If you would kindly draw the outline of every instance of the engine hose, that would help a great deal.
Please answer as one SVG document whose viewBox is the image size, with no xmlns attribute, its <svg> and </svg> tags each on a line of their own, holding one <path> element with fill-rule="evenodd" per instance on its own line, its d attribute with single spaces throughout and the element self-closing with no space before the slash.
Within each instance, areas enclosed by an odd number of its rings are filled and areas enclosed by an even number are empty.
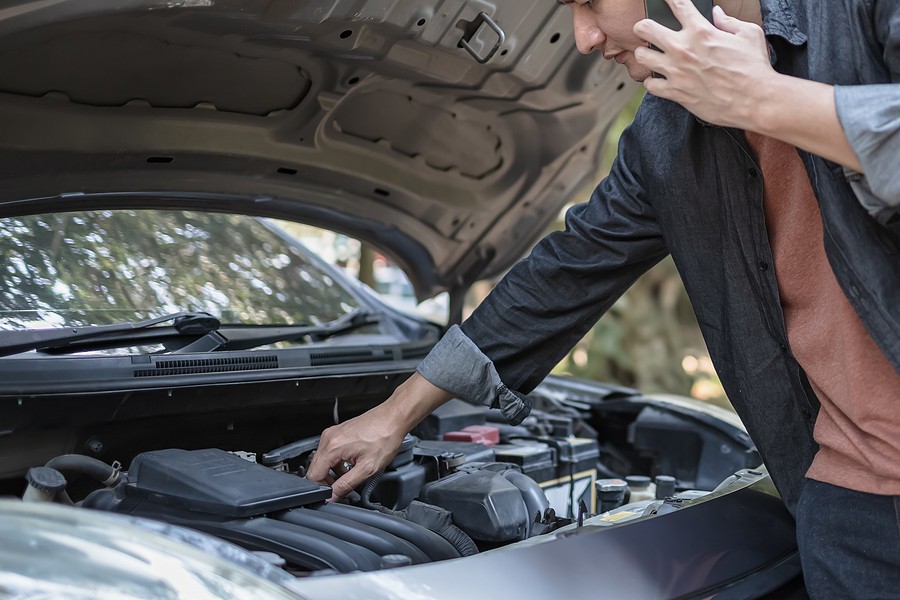
<svg viewBox="0 0 900 600">
<path fill-rule="evenodd" d="M 382 473 L 378 473 L 368 479 L 363 488 L 360 494 L 360 500 L 359 504 L 363 507 L 373 510 L 380 510 L 384 507 L 379 503 L 373 503 L 371 500 L 371 495 L 380 482 L 383 474 Z"/>
<path fill-rule="evenodd" d="M 510 469 L 502 473 L 502 476 L 515 486 L 521 493 L 527 509 L 529 518 L 528 527 L 528 534 L 531 535 L 532 528 L 535 516 L 540 519 L 549 507 L 549 502 L 542 488 L 531 478 L 517 471 Z"/>
<path fill-rule="evenodd" d="M 470 536 L 452 523 L 452 513 L 442 508 L 417 501 L 413 501 L 408 508 L 401 511 L 397 511 L 378 505 L 376 510 L 389 515 L 405 519 L 428 529 L 436 533 L 451 543 L 461 556 L 469 556 L 479 553 L 478 548 Z"/>
<path fill-rule="evenodd" d="M 384 514 L 407 520 L 422 526 L 436 533 L 451 543 L 462 556 L 469 556 L 479 553 L 478 549 L 471 537 L 452 523 L 452 514 L 445 510 L 437 507 L 419 502 L 413 502 L 407 509 L 398 511 L 386 507 L 371 500 L 371 496 L 381 480 L 383 474 L 379 473 L 368 479 L 361 492 L 360 505 L 371 510 L 376 510 Z"/>
<path fill-rule="evenodd" d="M 462 556 L 471 556 L 477 554 L 479 551 L 475 543 L 470 536 L 453 524 L 448 524 L 439 530 L 437 533 L 449 541 L 453 546 L 457 548 Z"/>
<path fill-rule="evenodd" d="M 108 487 L 114 487 L 120 480 L 121 476 L 118 468 L 109 465 L 97 459 L 82 455 L 68 454 L 56 457 L 47 462 L 45 466 L 56 469 L 64 474 L 76 473 L 89 476 Z"/>
</svg>

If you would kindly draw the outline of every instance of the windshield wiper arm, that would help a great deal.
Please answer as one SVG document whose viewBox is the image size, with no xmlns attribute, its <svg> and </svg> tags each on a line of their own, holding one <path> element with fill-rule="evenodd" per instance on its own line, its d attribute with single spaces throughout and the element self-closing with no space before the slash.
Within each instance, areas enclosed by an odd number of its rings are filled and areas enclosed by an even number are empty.
<svg viewBox="0 0 900 600">
<path fill-rule="evenodd" d="M 117 323 L 109 325 L 74 328 L 60 328 L 1 332 L 0 337 L 0 357 L 16 354 L 32 350 L 61 349 L 67 346 L 108 337 L 128 337 L 120 335 L 150 329 L 157 325 L 171 321 L 173 326 L 163 328 L 164 335 L 199 336 L 218 330 L 221 324 L 218 318 L 203 312 L 178 312 L 143 321 Z"/>
<path fill-rule="evenodd" d="M 284 341 L 294 340 L 305 337 L 309 337 L 317 341 L 356 330 L 368 325 L 380 323 L 381 319 L 380 315 L 361 308 L 358 308 L 343 316 L 322 325 L 260 326 L 224 327 L 218 332 L 227 338 L 227 342 L 222 345 L 221 350 L 244 350 Z"/>
</svg>

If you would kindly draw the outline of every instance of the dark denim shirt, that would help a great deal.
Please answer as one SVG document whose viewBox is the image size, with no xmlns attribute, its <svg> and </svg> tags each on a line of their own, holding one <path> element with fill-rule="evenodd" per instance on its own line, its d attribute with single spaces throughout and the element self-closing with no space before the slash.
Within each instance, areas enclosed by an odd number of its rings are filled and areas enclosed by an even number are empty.
<svg viewBox="0 0 900 600">
<path fill-rule="evenodd" d="M 757 446 L 786 504 L 793 510 L 804 481 L 804 475 L 817 449 L 811 433 L 819 404 L 788 344 L 763 211 L 763 182 L 759 167 L 742 131 L 704 124 L 677 104 L 648 95 L 620 141 L 619 154 L 609 176 L 599 184 L 589 201 L 568 211 L 565 230 L 545 237 L 528 257 L 512 269 L 461 328 L 453 328 L 418 369 L 430 382 L 470 400 L 503 408 L 511 420 L 521 420 L 529 409 L 520 398 L 532 389 L 639 276 L 669 253 L 682 276 L 722 385 Z M 775 67 L 783 73 L 846 87 L 835 90 L 840 119 L 868 177 L 861 177 L 815 155 L 800 153 L 822 211 L 825 250 L 842 289 L 890 363 L 900 372 L 900 233 L 872 216 L 898 204 L 900 197 L 900 152 L 896 152 L 900 132 L 900 68 L 900 4 L 895 0 L 762 0 L 763 17 Z M 852 188 L 863 186 L 875 211 Z"/>
</svg>

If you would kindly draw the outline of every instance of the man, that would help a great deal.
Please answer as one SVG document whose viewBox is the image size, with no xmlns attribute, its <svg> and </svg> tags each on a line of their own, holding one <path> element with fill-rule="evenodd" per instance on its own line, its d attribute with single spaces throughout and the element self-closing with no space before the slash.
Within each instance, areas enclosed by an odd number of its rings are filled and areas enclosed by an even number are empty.
<svg viewBox="0 0 900 600">
<path fill-rule="evenodd" d="M 589 201 L 568 211 L 565 231 L 551 234 L 516 266 L 462 326 L 452 328 L 412 376 L 386 402 L 357 418 L 325 431 L 308 476 L 323 481 L 329 468 L 347 462 L 355 466 L 333 482 L 335 496 L 342 496 L 388 463 L 405 433 L 440 404 L 455 396 L 501 408 L 511 422 L 519 422 L 530 410 L 523 398 L 639 275 L 669 253 L 679 268 L 718 373 L 730 399 L 753 437 L 788 508 L 797 515 L 799 544 L 808 589 L 814 597 L 895 597 L 900 585 L 900 297 L 900 84 L 900 4 L 894 0 L 720 0 L 709 24 L 687 0 L 666 0 L 684 28 L 676 33 L 644 18 L 642 0 L 569 0 L 578 50 L 616 60 L 650 92 L 620 142 L 618 159 Z"/>
</svg>

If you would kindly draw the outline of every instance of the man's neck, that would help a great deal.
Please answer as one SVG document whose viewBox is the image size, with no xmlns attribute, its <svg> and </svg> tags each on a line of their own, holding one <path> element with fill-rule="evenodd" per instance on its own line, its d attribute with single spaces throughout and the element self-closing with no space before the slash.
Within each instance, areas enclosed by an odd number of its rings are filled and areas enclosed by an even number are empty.
<svg viewBox="0 0 900 600">
<path fill-rule="evenodd" d="M 762 21 L 760 0 L 714 0 L 714 4 L 718 5 L 729 15 L 744 21 L 755 23 L 762 26 Z"/>
</svg>

